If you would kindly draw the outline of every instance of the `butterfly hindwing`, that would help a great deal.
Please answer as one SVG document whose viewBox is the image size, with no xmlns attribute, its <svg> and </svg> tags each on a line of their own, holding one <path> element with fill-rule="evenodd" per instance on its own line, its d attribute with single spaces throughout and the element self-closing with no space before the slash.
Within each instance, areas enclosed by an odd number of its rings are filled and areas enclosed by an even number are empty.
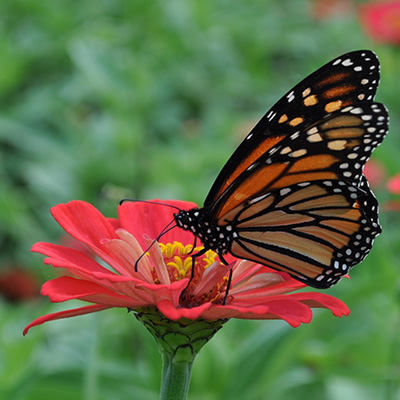
<svg viewBox="0 0 400 400">
<path fill-rule="evenodd" d="M 235 238 L 230 251 L 234 256 L 258 262 L 279 270 L 287 272 L 311 286 L 325 288 L 334 284 L 356 264 L 360 262 L 370 250 L 374 239 L 381 231 L 378 222 L 378 208 L 376 200 L 363 177 L 361 187 L 357 188 L 344 181 L 330 180 L 300 183 L 268 194 L 252 200 L 237 211 L 233 210 L 226 215 L 226 223 L 235 227 Z"/>
</svg>

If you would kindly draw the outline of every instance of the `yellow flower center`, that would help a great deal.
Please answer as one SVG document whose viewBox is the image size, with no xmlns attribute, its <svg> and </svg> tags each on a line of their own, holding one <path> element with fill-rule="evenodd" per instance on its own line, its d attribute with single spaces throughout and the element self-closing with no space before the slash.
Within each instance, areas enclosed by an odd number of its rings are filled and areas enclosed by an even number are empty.
<svg viewBox="0 0 400 400">
<path fill-rule="evenodd" d="M 171 281 L 179 280 L 191 276 L 193 265 L 193 260 L 192 256 L 204 249 L 203 247 L 194 247 L 190 244 L 186 246 L 179 242 L 175 242 L 173 243 L 166 243 L 168 244 L 159 243 L 164 260 L 170 274 Z M 211 250 L 209 250 L 201 256 L 195 258 L 195 262 L 194 265 L 195 269 L 201 268 L 204 270 L 216 261 L 218 254 Z"/>
<path fill-rule="evenodd" d="M 216 301 L 219 297 L 220 292 L 227 282 L 227 278 L 223 278 L 210 292 L 198 298 L 191 295 L 192 291 L 196 286 L 202 277 L 205 270 L 211 265 L 218 260 L 218 254 L 211 250 L 208 250 L 203 254 L 193 259 L 192 255 L 195 255 L 204 249 L 204 247 L 197 247 L 193 248 L 193 245 L 185 245 L 176 241 L 168 244 L 159 243 L 170 278 L 171 282 L 180 280 L 186 278 L 191 279 L 189 286 L 185 291 L 185 306 L 203 303 L 206 301 Z M 157 284 L 158 279 L 154 270 L 154 280 Z"/>
</svg>

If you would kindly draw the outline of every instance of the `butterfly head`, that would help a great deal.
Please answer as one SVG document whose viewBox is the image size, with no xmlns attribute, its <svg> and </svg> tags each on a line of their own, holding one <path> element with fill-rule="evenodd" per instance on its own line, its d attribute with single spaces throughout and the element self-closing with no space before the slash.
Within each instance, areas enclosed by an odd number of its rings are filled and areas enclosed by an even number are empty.
<svg viewBox="0 0 400 400">
<path fill-rule="evenodd" d="M 215 225 L 208 222 L 206 217 L 205 208 L 194 208 L 190 210 L 182 210 L 173 215 L 177 226 L 185 230 L 190 231 L 201 240 L 205 248 L 214 250 L 219 254 L 224 254 L 229 251 L 234 235 L 231 224 L 223 226 L 219 225 Z"/>
</svg>

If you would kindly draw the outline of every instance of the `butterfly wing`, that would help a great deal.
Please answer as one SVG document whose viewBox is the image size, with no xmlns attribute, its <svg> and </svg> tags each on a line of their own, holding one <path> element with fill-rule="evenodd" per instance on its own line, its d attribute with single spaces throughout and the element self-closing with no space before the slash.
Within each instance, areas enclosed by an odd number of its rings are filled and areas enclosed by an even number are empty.
<svg viewBox="0 0 400 400">
<path fill-rule="evenodd" d="M 331 114 L 327 115 L 319 121 L 310 125 L 303 131 L 296 131 L 270 148 L 267 152 L 261 154 L 237 177 L 230 184 L 221 194 L 212 207 L 213 212 L 220 225 L 226 213 L 248 200 L 268 192 L 281 189 L 298 183 L 318 180 L 331 179 L 343 180 L 354 186 L 359 186 L 362 169 L 372 152 L 382 141 L 388 131 L 388 114 L 384 105 L 377 103 L 362 103 L 352 106 L 348 106 Z"/>
<path fill-rule="evenodd" d="M 191 231 L 203 241 L 205 248 L 213 249 L 223 256 L 228 252 L 239 258 L 251 260 L 288 273 L 311 286 L 326 288 L 334 284 L 369 253 L 375 237 L 381 232 L 378 219 L 378 204 L 361 171 L 373 151 L 382 141 L 388 130 L 388 114 L 384 105 L 373 102 L 379 82 L 379 61 L 371 51 L 356 51 L 339 57 L 324 66 L 305 79 L 278 101 L 249 134 L 225 165 L 208 194 L 203 208 L 180 212 L 174 216 L 179 227 Z"/>
<path fill-rule="evenodd" d="M 228 251 L 237 257 L 251 260 L 288 273 L 309 285 L 320 288 L 330 287 L 368 254 L 375 238 L 381 231 L 378 219 L 378 204 L 361 171 L 373 151 L 382 141 L 388 130 L 388 114 L 384 105 L 372 102 L 379 83 L 379 61 L 371 51 L 357 51 L 338 57 L 309 76 L 283 97 L 260 121 L 234 153 L 217 178 L 199 214 L 205 227 L 200 237 L 208 245 L 223 254 Z M 216 226 L 215 233 L 209 226 Z M 219 248 L 218 237 L 222 237 Z M 227 237 L 232 231 L 232 238 Z"/>
<path fill-rule="evenodd" d="M 347 182 L 338 180 L 328 180 L 300 183 L 271 192 L 250 201 L 245 205 L 231 211 L 225 217 L 226 222 L 235 227 L 235 237 L 230 252 L 236 257 L 251 260 L 288 273 L 309 285 L 319 288 L 326 288 L 332 286 L 356 264 L 360 262 L 370 251 L 374 239 L 381 231 L 378 221 L 378 204 L 368 186 L 367 179 L 363 176 L 359 187 L 351 186 Z"/>
<path fill-rule="evenodd" d="M 332 114 L 337 113 L 333 119 L 339 125 L 341 121 L 338 112 L 352 105 L 372 104 L 379 82 L 379 62 L 375 54 L 369 51 L 356 51 L 340 56 L 316 71 L 302 81 L 276 103 L 268 113 L 263 117 L 230 158 L 218 176 L 205 201 L 204 206 L 208 211 L 210 217 L 218 219 L 225 213 L 247 199 L 257 195 L 261 189 L 260 184 L 252 185 L 260 180 L 264 182 L 269 180 L 269 176 L 284 175 L 286 168 L 283 156 L 280 163 L 271 157 L 277 148 L 286 149 L 291 156 L 287 156 L 289 163 L 293 160 L 293 156 L 299 160 L 304 149 L 308 148 L 312 140 L 319 137 L 307 133 L 316 122 L 328 118 Z M 250 183 L 244 193 L 237 189 L 245 181 Z M 270 168 L 260 167 L 261 163 L 269 160 Z M 328 169 L 330 164 L 321 164 L 321 168 Z M 373 115 L 369 110 L 363 110 L 366 115 Z M 315 152 L 323 145 L 314 145 Z M 357 119 L 362 123 L 362 115 Z M 340 142 L 336 142 L 337 147 L 341 147 Z M 335 143 L 333 134 L 331 142 Z M 332 151 L 326 152 L 324 154 L 332 154 Z M 288 143 L 284 147 L 284 140 Z M 263 189 L 268 190 L 265 184 Z M 364 125 L 369 125 L 366 120 Z M 384 115 L 385 111 L 380 112 Z M 318 158 L 322 161 L 323 157 Z"/>
</svg>

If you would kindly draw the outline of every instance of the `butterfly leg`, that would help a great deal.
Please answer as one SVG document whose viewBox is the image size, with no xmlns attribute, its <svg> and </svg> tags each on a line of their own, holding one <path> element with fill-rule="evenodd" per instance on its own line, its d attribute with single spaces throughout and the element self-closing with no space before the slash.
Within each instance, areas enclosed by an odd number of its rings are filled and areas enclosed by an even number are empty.
<svg viewBox="0 0 400 400">
<path fill-rule="evenodd" d="M 196 253 L 191 256 L 192 258 L 192 262 L 191 275 L 187 285 L 182 291 L 180 295 L 180 300 L 182 300 L 184 296 L 194 277 L 195 269 L 195 259 L 200 256 L 206 253 L 207 249 L 204 249 Z"/>
<path fill-rule="evenodd" d="M 226 291 L 223 302 L 222 304 L 225 305 L 229 292 L 232 280 L 233 271 L 232 267 L 229 272 L 229 274 L 227 286 Z"/>
<path fill-rule="evenodd" d="M 190 252 L 187 254 L 191 254 L 195 249 L 197 245 L 197 236 L 195 236 L 192 248 Z M 196 254 L 195 254 L 196 256 L 198 255 Z"/>
<path fill-rule="evenodd" d="M 232 267 L 229 272 L 228 281 L 226 291 L 223 302 L 222 304 L 225 305 L 227 300 L 228 294 L 229 296 L 229 292 L 231 285 L 233 272 Z M 218 254 L 221 261 L 224 265 L 228 265 L 229 264 L 224 258 L 222 254 Z"/>
<path fill-rule="evenodd" d="M 186 286 L 182 291 L 180 295 L 180 300 L 182 300 L 183 301 L 185 294 L 191 283 L 194 277 L 195 269 L 195 259 L 200 256 L 206 253 L 208 249 L 204 249 L 192 255 L 192 262 L 191 275 L 187 285 Z M 226 291 L 223 302 L 222 304 L 225 305 L 228 297 L 230 288 L 231 286 L 233 271 L 234 270 L 230 269 L 228 279 Z M 226 265 L 230 264 L 225 260 L 221 254 L 220 253 L 219 257 L 222 263 Z"/>
</svg>

